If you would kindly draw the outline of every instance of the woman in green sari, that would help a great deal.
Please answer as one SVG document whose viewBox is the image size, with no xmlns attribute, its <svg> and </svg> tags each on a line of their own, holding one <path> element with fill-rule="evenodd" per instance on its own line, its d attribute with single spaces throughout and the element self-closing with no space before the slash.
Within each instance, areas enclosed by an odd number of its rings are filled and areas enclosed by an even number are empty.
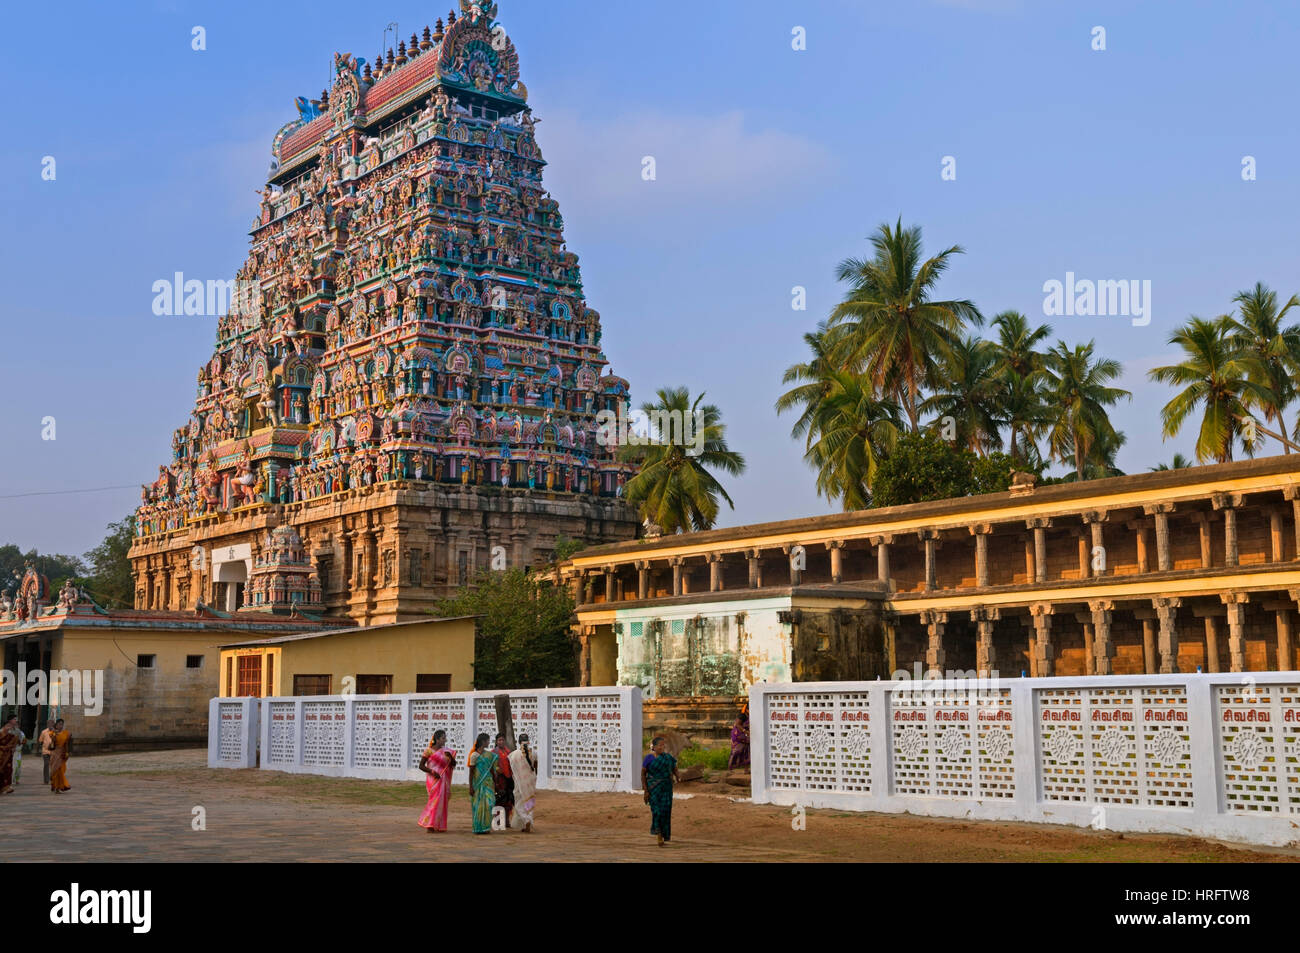
<svg viewBox="0 0 1300 953">
<path fill-rule="evenodd" d="M 675 757 L 667 752 L 665 739 L 661 736 L 653 738 L 651 753 L 643 760 L 642 781 L 646 803 L 650 806 L 652 814 L 651 834 L 657 835 L 658 843 L 661 847 L 671 839 L 671 816 L 674 782 L 679 780 Z"/>
<path fill-rule="evenodd" d="M 480 834 L 490 833 L 492 828 L 492 813 L 496 800 L 496 784 L 495 777 L 498 772 L 498 756 L 488 748 L 489 734 L 482 733 L 477 736 L 473 749 L 468 758 L 472 804 L 472 825 L 473 833 Z"/>
</svg>

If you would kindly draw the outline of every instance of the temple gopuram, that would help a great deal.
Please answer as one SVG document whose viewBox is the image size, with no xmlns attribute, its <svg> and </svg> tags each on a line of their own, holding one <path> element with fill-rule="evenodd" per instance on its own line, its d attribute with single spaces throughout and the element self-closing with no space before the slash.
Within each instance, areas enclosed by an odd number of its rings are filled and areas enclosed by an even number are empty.
<svg viewBox="0 0 1300 953">
<path fill-rule="evenodd" d="M 188 422 L 174 433 L 172 459 L 143 490 L 132 551 L 137 610 L 254 610 L 250 578 L 268 561 L 273 529 L 293 527 L 316 578 L 291 574 L 305 608 L 369 625 L 417 618 L 485 567 L 541 565 L 550 559 L 558 536 L 605 544 L 635 537 L 637 520 L 620 494 L 632 470 L 596 439 L 596 415 L 628 401 L 627 381 L 607 373 L 599 314 L 585 304 L 577 256 L 566 248 L 559 206 L 542 187 L 542 159 L 514 45 L 496 21 L 496 4 L 462 2 L 460 9 L 372 63 L 335 53 L 333 85 L 314 101 L 298 98 L 299 116 L 274 135 L 271 171 L 251 233 L 251 251 L 236 277 L 237 301 L 218 321 L 214 354 L 198 371 L 198 394 Z"/>
</svg>

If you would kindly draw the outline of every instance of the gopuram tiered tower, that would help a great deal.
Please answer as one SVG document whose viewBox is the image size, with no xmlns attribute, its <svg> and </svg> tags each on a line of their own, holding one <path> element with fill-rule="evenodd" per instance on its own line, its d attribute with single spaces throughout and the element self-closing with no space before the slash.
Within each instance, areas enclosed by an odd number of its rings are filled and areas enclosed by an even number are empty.
<svg viewBox="0 0 1300 953">
<path fill-rule="evenodd" d="M 372 64 L 335 53 L 333 84 L 317 101 L 298 100 L 299 117 L 274 135 L 271 173 L 251 232 L 251 252 L 237 275 L 238 301 L 218 320 L 215 352 L 198 372 L 198 395 L 188 423 L 173 434 L 173 459 L 143 491 L 132 558 L 138 609 L 253 610 L 248 582 L 278 527 L 291 527 L 315 569 L 320 596 L 300 608 L 372 624 L 415 618 L 484 568 L 539 565 L 549 559 L 558 535 L 595 543 L 633 538 L 636 516 L 620 495 L 631 470 L 597 436 L 596 414 L 628 400 L 627 381 L 606 373 L 599 315 L 585 303 L 577 256 L 566 249 L 559 206 L 542 187 L 542 160 L 514 46 L 496 21 L 496 3 L 462 1 L 461 7 Z"/>
</svg>

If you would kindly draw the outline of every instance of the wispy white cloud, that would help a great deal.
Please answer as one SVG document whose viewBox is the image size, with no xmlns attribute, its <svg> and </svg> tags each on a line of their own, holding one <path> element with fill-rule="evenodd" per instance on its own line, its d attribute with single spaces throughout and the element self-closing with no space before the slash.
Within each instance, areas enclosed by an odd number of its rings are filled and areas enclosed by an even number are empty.
<svg viewBox="0 0 1300 953">
<path fill-rule="evenodd" d="M 707 205 L 736 205 L 766 199 L 792 177 L 799 183 L 814 182 L 832 166 L 832 157 L 821 145 L 801 135 L 776 128 L 756 128 L 740 110 L 714 115 L 670 115 L 654 113 L 594 120 L 569 113 L 548 113 L 537 134 L 547 162 L 546 181 L 566 211 L 607 218 L 652 210 L 660 211 Z M 654 181 L 642 178 L 647 156 L 654 160 Z"/>
</svg>

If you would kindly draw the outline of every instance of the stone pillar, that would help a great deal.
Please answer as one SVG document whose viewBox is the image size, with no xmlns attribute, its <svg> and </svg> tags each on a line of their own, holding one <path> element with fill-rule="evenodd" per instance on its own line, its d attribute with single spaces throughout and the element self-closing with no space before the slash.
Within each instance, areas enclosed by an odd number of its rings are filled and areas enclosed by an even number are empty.
<svg viewBox="0 0 1300 953">
<path fill-rule="evenodd" d="M 1291 609 L 1289 605 L 1279 610 L 1277 625 L 1278 641 L 1277 650 L 1278 670 L 1283 671 L 1293 671 L 1295 667 L 1294 644 L 1291 627 Z M 1292 602 L 1300 601 L 1300 589 L 1292 589 L 1287 592 Z"/>
<path fill-rule="evenodd" d="M 974 536 L 975 544 L 975 565 L 976 585 L 979 589 L 989 587 L 988 553 L 988 541 L 991 530 L 991 524 L 979 524 L 969 527 L 969 532 Z"/>
<path fill-rule="evenodd" d="M 1035 634 L 1033 648 L 1033 669 L 1036 677 L 1051 677 L 1054 673 L 1054 649 L 1051 636 L 1051 619 L 1054 609 L 1051 603 L 1038 603 L 1030 606 L 1030 610 Z"/>
<path fill-rule="evenodd" d="M 1159 667 L 1156 634 L 1156 626 L 1154 618 L 1142 618 L 1143 638 L 1144 670 L 1145 674 L 1157 674 Z"/>
<path fill-rule="evenodd" d="M 798 544 L 790 544 L 782 547 L 782 551 L 786 556 L 789 563 L 789 582 L 791 586 L 796 586 L 800 584 L 802 575 L 802 571 L 795 568 L 795 561 L 793 558 L 793 551 Z"/>
<path fill-rule="evenodd" d="M 1277 652 L 1277 663 L 1279 671 L 1292 671 L 1292 639 L 1290 609 L 1284 607 L 1276 610 Z"/>
<path fill-rule="evenodd" d="M 843 550 L 846 543 L 842 540 L 836 540 L 825 543 L 830 555 L 831 577 L 833 583 L 841 583 L 843 579 Z"/>
<path fill-rule="evenodd" d="M 603 571 L 604 585 L 604 599 L 606 603 L 610 603 L 614 601 L 614 570 L 613 566 L 606 566 Z"/>
<path fill-rule="evenodd" d="M 1104 575 L 1105 569 L 1097 570 L 1092 568 L 1094 553 L 1099 550 L 1105 554 L 1103 523 L 1108 520 L 1108 511 L 1090 511 L 1082 514 L 1083 523 L 1089 527 L 1091 540 L 1088 565 L 1090 578 Z M 1103 565 L 1108 565 L 1109 561 L 1107 559 Z"/>
<path fill-rule="evenodd" d="M 924 550 L 924 591 L 933 591 L 936 587 L 936 548 L 939 534 L 934 530 L 922 530 L 917 533 L 919 539 L 923 542 Z"/>
<path fill-rule="evenodd" d="M 1235 672 L 1245 671 L 1244 634 L 1244 609 L 1248 599 L 1247 594 L 1238 592 L 1220 594 L 1220 599 L 1226 606 L 1229 636 L 1230 671 Z"/>
<path fill-rule="evenodd" d="M 870 537 L 870 543 L 877 547 L 878 580 L 883 583 L 890 584 L 889 547 L 893 539 L 892 535 Z"/>
<path fill-rule="evenodd" d="M 1034 563 L 1034 582 L 1042 583 L 1047 581 L 1046 543 L 1045 536 L 1046 529 L 1051 527 L 1053 521 L 1049 518 L 1034 518 L 1026 521 L 1026 526 L 1033 531 Z"/>
<path fill-rule="evenodd" d="M 1238 542 L 1236 512 L 1236 508 L 1241 501 L 1239 494 L 1217 493 L 1212 496 L 1212 505 L 1215 510 L 1222 510 L 1224 517 L 1225 566 L 1235 568 L 1238 564 Z"/>
<path fill-rule="evenodd" d="M 1080 623 L 1083 637 L 1083 658 L 1084 676 L 1096 675 L 1095 669 L 1094 648 L 1094 625 L 1090 613 L 1076 613 L 1076 620 Z"/>
<path fill-rule="evenodd" d="M 1201 568 L 1211 568 L 1212 560 L 1212 548 L 1210 519 L 1208 513 L 1198 512 L 1193 515 L 1193 519 L 1197 522 L 1201 556 Z"/>
<path fill-rule="evenodd" d="M 579 639 L 580 645 L 579 662 L 580 686 L 585 687 L 591 685 L 591 675 L 590 670 L 591 664 L 590 637 L 592 633 L 592 627 L 584 626 L 580 630 Z"/>
<path fill-rule="evenodd" d="M 709 592 L 718 592 L 723 589 L 722 578 L 721 555 L 717 553 L 709 553 L 706 558 L 709 564 L 710 586 Z"/>
<path fill-rule="evenodd" d="M 1077 533 L 1077 540 L 1079 567 L 1079 575 L 1080 579 L 1087 579 L 1090 575 L 1090 549 L 1088 537 L 1085 531 L 1079 530 Z"/>
<path fill-rule="evenodd" d="M 649 561 L 637 561 L 635 565 L 638 575 L 638 600 L 644 600 L 648 598 L 649 590 Z"/>
<path fill-rule="evenodd" d="M 1282 512 L 1278 508 L 1273 508 L 1268 511 L 1270 529 L 1271 557 L 1273 562 L 1282 562 L 1284 557 L 1283 524 Z"/>
<path fill-rule="evenodd" d="M 575 603 L 579 605 L 583 603 L 583 573 L 577 570 L 568 580 L 572 597 Z"/>
<path fill-rule="evenodd" d="M 1111 627 L 1114 604 L 1112 600 L 1098 600 L 1089 602 L 1094 632 L 1092 666 L 1095 674 L 1102 675 L 1113 674 L 1113 659 L 1115 655 L 1115 649 L 1111 635 Z"/>
<path fill-rule="evenodd" d="M 946 612 L 927 610 L 921 613 L 920 620 L 927 627 L 928 637 L 928 644 L 926 654 L 926 661 L 927 669 L 943 672 L 946 659 L 946 655 L 943 645 L 943 638 L 948 616 Z"/>
<path fill-rule="evenodd" d="M 682 557 L 674 557 L 669 560 L 672 571 L 672 595 L 677 596 L 682 594 Z"/>
<path fill-rule="evenodd" d="M 1295 550 L 1295 559 L 1300 559 L 1300 486 L 1289 486 L 1284 491 L 1284 499 L 1291 501 Z"/>
<path fill-rule="evenodd" d="M 761 565 L 760 560 L 762 552 L 758 549 L 752 549 L 747 554 L 750 588 L 758 589 L 762 587 Z"/>
<path fill-rule="evenodd" d="M 1218 620 L 1216 616 L 1207 615 L 1204 619 L 1206 643 L 1206 654 L 1205 671 L 1209 673 L 1217 673 L 1219 669 L 1219 645 Z"/>
<path fill-rule="evenodd" d="M 1145 520 L 1130 520 L 1125 524 L 1127 528 L 1133 531 L 1135 535 L 1137 562 L 1138 566 L 1137 570 L 1139 574 L 1144 574 L 1150 571 L 1146 531 L 1147 527 Z"/>
<path fill-rule="evenodd" d="M 1174 503 L 1159 503 L 1144 505 L 1144 512 L 1154 517 L 1157 555 L 1157 567 L 1159 571 L 1168 571 L 1172 568 L 1169 533 L 1169 514 L 1174 511 Z"/>
<path fill-rule="evenodd" d="M 1174 597 L 1158 597 L 1152 600 L 1159 622 L 1158 646 L 1160 658 L 1160 674 L 1178 673 L 1178 635 L 1176 625 L 1176 611 L 1181 604 L 1182 599 Z"/>
<path fill-rule="evenodd" d="M 986 677 L 996 670 L 996 652 L 993 641 L 993 630 L 1000 617 L 1000 609 L 993 607 L 978 606 L 971 609 L 971 618 L 976 623 L 977 635 L 977 647 L 976 669 L 981 677 Z"/>
</svg>

